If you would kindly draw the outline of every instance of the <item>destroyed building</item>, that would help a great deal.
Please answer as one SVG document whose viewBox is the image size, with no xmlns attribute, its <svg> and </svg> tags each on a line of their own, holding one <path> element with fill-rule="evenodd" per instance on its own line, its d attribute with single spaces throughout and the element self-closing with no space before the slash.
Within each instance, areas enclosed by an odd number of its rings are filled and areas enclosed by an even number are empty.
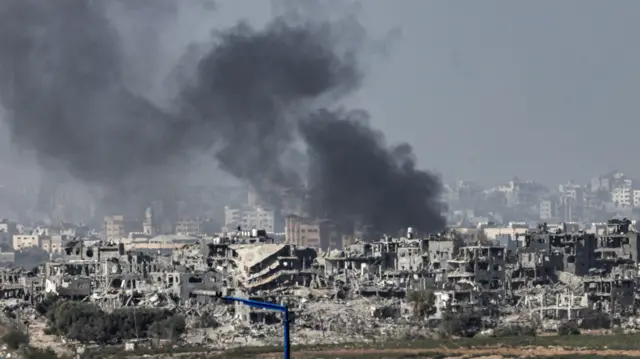
<svg viewBox="0 0 640 359">
<path fill-rule="evenodd" d="M 379 323 L 412 323 L 414 308 L 409 304 L 410 294 L 425 292 L 433 294 L 433 310 L 426 316 L 430 321 L 443 319 L 446 313 L 472 312 L 495 319 L 516 317 L 528 322 L 579 319 L 596 312 L 620 319 L 638 313 L 637 233 L 627 220 L 611 220 L 603 233 L 593 234 L 565 226 L 550 227 L 545 224 L 518 236 L 506 247 L 500 241 L 482 240 L 480 236 L 463 237 L 450 230 L 418 238 L 410 228 L 403 237 L 384 236 L 374 242 L 355 238 L 340 247 L 327 250 L 300 244 L 298 240 L 276 241 L 261 230 L 227 232 L 214 237 L 201 236 L 166 251 L 139 250 L 122 242 L 104 241 L 93 242 L 73 240 L 65 242 L 63 254 L 31 271 L 12 269 L 3 271 L 0 280 L 4 298 L 24 299 L 34 303 L 51 294 L 71 300 L 90 301 L 107 311 L 125 307 L 146 306 L 178 310 L 190 318 L 211 318 L 217 321 L 239 321 L 245 325 L 281 323 L 282 317 L 276 313 L 221 301 L 218 295 L 227 295 L 288 305 L 296 335 L 330 330 L 351 337 L 382 330 Z M 315 233 L 296 222 L 300 237 Z M 306 340 L 317 340 L 318 335 L 310 335 Z M 217 341 L 216 336 L 210 336 L 208 340 Z"/>
</svg>

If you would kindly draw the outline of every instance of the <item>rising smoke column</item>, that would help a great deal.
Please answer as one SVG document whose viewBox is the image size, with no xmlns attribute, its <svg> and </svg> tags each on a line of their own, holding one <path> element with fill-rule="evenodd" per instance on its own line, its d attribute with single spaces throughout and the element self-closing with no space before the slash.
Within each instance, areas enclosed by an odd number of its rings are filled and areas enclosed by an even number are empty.
<svg viewBox="0 0 640 359">
<path fill-rule="evenodd" d="M 211 52 L 203 58 L 198 68 L 195 86 L 186 89 L 183 95 L 188 108 L 199 121 L 206 122 L 220 138 L 217 156 L 223 167 L 239 178 L 247 180 L 264 195 L 272 193 L 272 188 L 266 187 L 265 182 L 278 188 L 298 189 L 297 195 L 306 197 L 307 206 L 313 216 L 347 219 L 374 226 L 379 230 L 394 231 L 403 227 L 413 226 L 425 231 L 438 230 L 444 227 L 440 197 L 442 187 L 438 177 L 416 168 L 411 147 L 405 144 L 390 148 L 386 147 L 382 134 L 371 129 L 362 119 L 368 115 L 361 111 L 344 112 L 331 110 L 336 102 L 360 86 L 363 74 L 354 55 L 358 44 L 346 49 L 336 38 L 335 28 L 362 29 L 352 24 L 323 22 L 306 22 L 298 20 L 291 22 L 278 19 L 259 32 L 243 24 L 219 34 Z M 302 190 L 302 177 L 283 160 L 284 153 L 295 148 L 295 140 L 300 137 L 308 152 L 308 173 L 301 173 L 310 185 L 309 190 Z M 317 106 L 326 106 L 324 110 L 316 111 Z"/>
<path fill-rule="evenodd" d="M 332 28 L 326 24 L 297 23 L 294 27 L 278 19 L 259 32 L 244 24 L 218 32 L 207 53 L 200 59 L 193 81 L 180 92 L 178 110 L 168 114 L 140 95 L 132 92 L 131 79 L 136 80 L 135 72 L 154 67 L 132 64 L 133 57 L 123 51 L 123 42 L 108 15 L 141 11 L 135 4 L 150 3 L 138 0 L 121 6 L 121 2 L 74 0 L 56 2 L 45 0 L 11 0 L 0 3 L 0 100 L 7 113 L 6 119 L 17 143 L 36 150 L 40 163 L 51 169 L 62 167 L 78 179 L 105 187 L 105 199 L 116 205 L 122 201 L 144 202 L 148 199 L 171 192 L 172 176 L 178 171 L 173 162 L 187 162 L 194 153 L 207 153 L 212 146 L 222 167 L 239 179 L 250 182 L 264 194 L 272 194 L 281 189 L 299 189 L 302 182 L 297 168 L 284 159 L 294 152 L 295 114 L 320 99 L 335 98 L 357 87 L 360 76 L 354 59 L 344 52 L 337 54 L 334 47 Z M 159 23 L 169 22 L 177 7 L 165 1 L 157 4 L 156 9 L 164 15 Z M 269 198 L 274 203 L 278 197 L 274 195 Z M 147 45 L 158 39 L 150 38 Z"/>
<path fill-rule="evenodd" d="M 415 167 L 415 159 L 410 145 L 402 144 L 387 148 L 383 134 L 372 129 L 368 124 L 368 114 L 364 111 L 322 110 L 313 114 L 300 124 L 300 131 L 307 145 L 310 158 L 309 187 L 309 210 L 317 216 L 329 216 L 333 218 L 347 219 L 361 224 L 372 225 L 378 230 L 394 233 L 399 229 L 411 226 L 427 232 L 442 229 L 446 223 L 442 215 L 443 206 L 441 199 L 442 186 L 438 177 Z"/>
<path fill-rule="evenodd" d="M 279 190 L 297 190 L 301 188 L 302 181 L 297 167 L 283 161 L 283 157 L 296 149 L 292 146 L 296 133 L 296 120 L 311 104 L 323 99 L 334 99 L 356 88 L 360 80 L 360 73 L 355 59 L 347 54 L 340 55 L 335 50 L 330 28 L 325 25 L 307 23 L 300 26 L 292 26 L 278 18 L 259 32 L 246 24 L 241 24 L 217 34 L 212 49 L 199 63 L 194 82 L 182 92 L 183 112 L 186 116 L 208 128 L 207 134 L 214 134 L 216 138 L 216 156 L 222 167 L 238 178 L 247 181 L 271 202 L 276 202 Z"/>
<path fill-rule="evenodd" d="M 133 193 L 144 201 L 169 191 L 169 182 L 163 170 L 172 160 L 185 152 L 184 140 L 189 126 L 160 110 L 144 97 L 133 93 L 125 86 L 124 63 L 120 39 L 106 15 L 105 1 L 66 0 L 62 1 L 35 0 L 9 0 L 0 2 L 0 102 L 6 112 L 4 119 L 11 129 L 13 140 L 21 146 L 34 149 L 41 165 L 51 171 L 68 172 L 78 180 L 100 185 L 114 205 L 132 200 Z"/>
<path fill-rule="evenodd" d="M 122 55 L 117 34 L 106 18 L 100 1 L 68 0 L 63 1 L 15 0 L 2 2 L 0 13 L 0 97 L 15 139 L 20 143 L 35 147 L 41 159 L 62 163 L 76 176 L 86 181 L 117 182 L 144 167 L 167 163 L 167 157 L 178 151 L 181 128 L 179 123 L 160 111 L 147 100 L 130 92 L 123 84 Z"/>
</svg>

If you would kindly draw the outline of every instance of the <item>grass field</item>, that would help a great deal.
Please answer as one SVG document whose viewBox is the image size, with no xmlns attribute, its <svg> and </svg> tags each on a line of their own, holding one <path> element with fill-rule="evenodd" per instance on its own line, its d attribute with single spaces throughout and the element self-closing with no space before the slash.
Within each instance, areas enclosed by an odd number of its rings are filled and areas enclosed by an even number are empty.
<svg viewBox="0 0 640 359">
<path fill-rule="evenodd" d="M 447 340 L 424 339 L 420 340 L 392 340 L 384 342 L 305 346 L 293 346 L 291 356 L 295 359 L 415 359 L 423 358 L 440 359 L 468 358 L 491 359 L 528 357 L 549 359 L 556 358 L 621 358 L 640 357 L 640 334 L 633 334 L 550 336 L 522 336 L 494 338 L 474 338 Z M 216 358 L 221 359 L 250 359 L 259 358 L 263 359 L 282 358 L 282 347 L 245 347 L 219 352 L 206 350 L 202 348 L 144 349 L 124 353 L 114 347 L 112 351 L 103 347 L 92 355 L 88 353 L 87 358 L 135 358 L 149 357 L 158 359 L 171 358 L 194 359 Z"/>
<path fill-rule="evenodd" d="M 374 343 L 327 346 L 294 346 L 292 350 L 292 358 L 321 359 L 354 359 L 358 358 L 363 359 L 455 358 L 479 358 L 483 357 L 502 358 L 526 357 L 563 358 L 618 358 L 640 357 L 640 334 L 616 334 L 612 335 L 537 336 L 524 336 L 493 338 L 478 338 L 447 340 L 428 339 L 411 341 L 401 340 Z M 261 348 L 240 348 L 217 354 L 219 358 L 231 359 L 268 358 L 282 358 L 282 348 Z"/>
</svg>

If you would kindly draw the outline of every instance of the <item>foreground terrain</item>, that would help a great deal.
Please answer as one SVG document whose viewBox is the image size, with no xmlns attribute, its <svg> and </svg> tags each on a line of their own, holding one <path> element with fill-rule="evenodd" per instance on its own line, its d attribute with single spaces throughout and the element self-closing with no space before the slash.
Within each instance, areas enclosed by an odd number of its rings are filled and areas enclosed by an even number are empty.
<svg viewBox="0 0 640 359">
<path fill-rule="evenodd" d="M 640 357 L 640 334 L 584 334 L 563 336 L 529 336 L 473 338 L 469 339 L 445 339 L 399 340 L 381 343 L 356 343 L 349 345 L 321 346 L 293 346 L 292 358 L 319 359 L 417 359 L 421 358 L 444 359 L 465 359 L 476 358 L 481 359 L 522 358 L 618 358 Z M 247 347 L 224 351 L 208 351 L 201 347 L 188 348 L 167 346 L 162 348 L 123 351 L 123 347 L 99 347 L 81 354 L 80 358 L 148 358 L 165 359 L 172 358 L 195 359 L 251 359 L 255 358 L 268 359 L 283 358 L 282 347 Z M 28 359 L 53 359 L 71 357 L 67 354 L 38 353 L 38 355 L 12 356 Z"/>
<path fill-rule="evenodd" d="M 524 357 L 565 358 L 617 358 L 640 357 L 640 334 L 587 334 L 589 335 L 553 336 L 523 336 L 499 338 L 480 338 L 449 340 L 437 340 L 433 339 L 412 341 L 400 340 L 386 343 L 354 344 L 349 346 L 321 347 L 293 347 L 292 358 L 320 359 L 349 358 L 349 359 L 364 358 L 374 359 L 379 358 L 395 359 L 424 358 L 488 358 L 492 359 Z M 220 358 L 282 358 L 281 348 L 243 348 L 219 354 Z"/>
</svg>

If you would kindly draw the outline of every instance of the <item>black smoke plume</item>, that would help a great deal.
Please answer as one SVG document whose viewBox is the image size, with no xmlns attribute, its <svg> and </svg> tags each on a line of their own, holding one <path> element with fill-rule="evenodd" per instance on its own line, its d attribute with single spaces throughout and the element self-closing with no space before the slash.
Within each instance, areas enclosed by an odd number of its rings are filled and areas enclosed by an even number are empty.
<svg viewBox="0 0 640 359">
<path fill-rule="evenodd" d="M 102 2 L 78 0 L 54 1 L 19 0 L 2 2 L 0 13 L 0 96 L 16 141 L 35 147 L 42 160 L 62 163 L 75 175 L 86 181 L 117 182 L 149 166 L 164 163 L 181 148 L 179 123 L 174 121 L 141 96 L 132 93 L 123 85 L 122 57 L 116 32 L 103 14 Z"/>
<path fill-rule="evenodd" d="M 411 225 L 425 231 L 444 228 L 443 207 L 440 196 L 442 188 L 439 178 L 427 172 L 416 169 L 411 147 L 405 144 L 387 149 L 382 135 L 357 118 L 368 116 L 362 111 L 343 112 L 315 108 L 319 104 L 332 108 L 336 101 L 360 86 L 362 73 L 354 53 L 337 45 L 333 28 L 325 23 L 298 23 L 297 27 L 277 19 L 263 30 L 257 31 L 246 25 L 241 25 L 220 34 L 211 52 L 199 64 L 195 86 L 186 89 L 183 97 L 196 118 L 208 119 L 213 132 L 220 135 L 217 156 L 223 167 L 239 178 L 249 180 L 272 204 L 283 195 L 277 189 L 288 189 L 307 201 L 306 209 L 311 216 L 342 219 L 373 226 L 379 230 L 394 231 Z M 301 139 L 308 152 L 307 171 L 300 176 L 299 168 L 283 160 L 288 151 L 294 150 L 297 137 Z M 341 28 L 359 28 L 342 23 Z"/>
<path fill-rule="evenodd" d="M 9 0 L 0 3 L 0 101 L 6 112 L 4 117 L 12 132 L 14 142 L 22 146 L 35 149 L 40 164 L 50 172 L 68 172 L 81 181 L 97 184 L 104 188 L 104 204 L 118 211 L 129 202 L 136 205 L 173 190 L 167 173 L 160 170 L 171 163 L 176 173 L 176 165 L 191 147 L 184 144 L 188 127 L 186 123 L 162 111 L 140 94 L 134 93 L 126 86 L 125 64 L 120 36 L 106 15 L 108 1 L 67 0 L 61 1 L 33 0 Z"/>
<path fill-rule="evenodd" d="M 322 98 L 336 98 L 356 88 L 360 80 L 360 73 L 354 58 L 348 55 L 340 56 L 334 51 L 331 33 L 327 27 L 310 24 L 299 27 L 291 26 L 280 20 L 276 20 L 259 32 L 245 23 L 217 34 L 212 50 L 199 62 L 194 83 L 182 92 L 185 115 L 198 123 L 205 123 L 211 133 L 216 135 L 216 156 L 223 168 L 239 178 L 252 182 L 253 187 L 273 202 L 279 197 L 272 195 L 282 190 L 295 190 L 301 187 L 302 181 L 296 167 L 284 162 L 295 150 L 292 146 L 296 133 L 296 117 L 308 109 L 311 104 Z"/>
<path fill-rule="evenodd" d="M 442 188 L 439 178 L 427 172 L 417 169 L 411 146 L 406 143 L 388 148 L 385 143 L 383 134 L 374 130 L 368 126 L 368 114 L 363 111 L 322 110 L 313 114 L 305 121 L 301 123 L 300 131 L 307 145 L 310 158 L 309 187 L 309 210 L 317 216 L 321 216 L 351 220 L 357 223 L 372 225 L 378 230 L 394 233 L 399 229 L 412 226 L 423 231 L 431 231 L 443 229 L 445 222 L 442 213 L 443 207 L 440 196 Z"/>
</svg>

